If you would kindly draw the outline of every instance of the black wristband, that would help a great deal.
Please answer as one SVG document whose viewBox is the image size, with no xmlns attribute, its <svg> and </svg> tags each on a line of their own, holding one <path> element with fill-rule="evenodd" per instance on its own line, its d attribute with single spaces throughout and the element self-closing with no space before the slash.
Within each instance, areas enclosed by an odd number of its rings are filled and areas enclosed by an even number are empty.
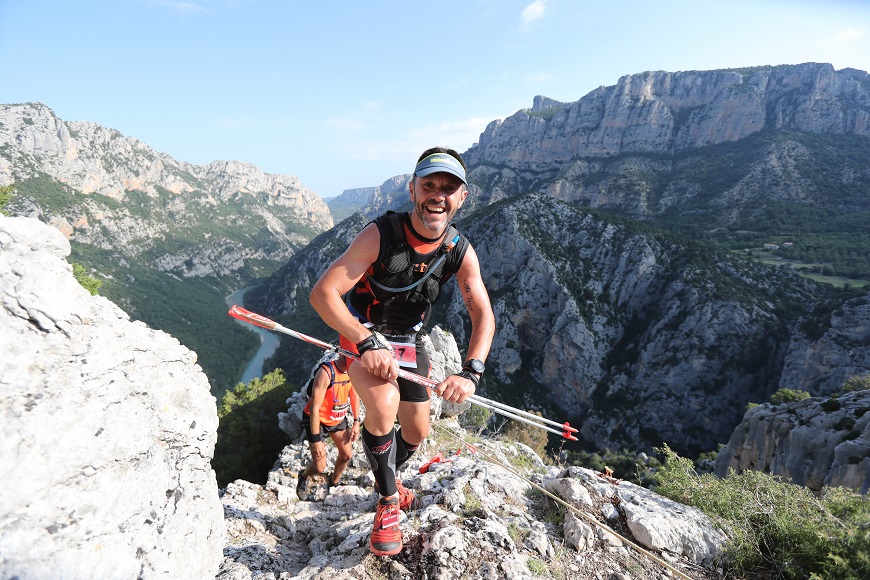
<svg viewBox="0 0 870 580">
<path fill-rule="evenodd" d="M 373 333 L 365 339 L 356 344 L 357 350 L 361 357 L 366 352 L 370 350 L 389 349 L 389 346 L 383 342 L 377 334 Z"/>
<path fill-rule="evenodd" d="M 323 438 L 322 433 L 311 433 L 307 435 L 306 439 L 311 443 L 318 442 L 322 442 Z"/>
<path fill-rule="evenodd" d="M 464 369 L 459 372 L 454 374 L 455 376 L 459 376 L 472 381 L 477 389 L 479 385 L 479 376 L 476 374 L 466 369 Z"/>
</svg>

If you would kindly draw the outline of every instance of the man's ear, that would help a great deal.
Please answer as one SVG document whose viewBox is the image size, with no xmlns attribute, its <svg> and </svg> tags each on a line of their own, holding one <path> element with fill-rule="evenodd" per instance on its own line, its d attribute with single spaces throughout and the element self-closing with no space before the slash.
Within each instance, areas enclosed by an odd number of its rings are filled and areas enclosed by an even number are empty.
<svg viewBox="0 0 870 580">
<path fill-rule="evenodd" d="M 459 199 L 459 202 L 457 206 L 457 209 L 461 208 L 468 194 L 468 188 L 463 186 L 462 189 L 462 193 Z"/>
<path fill-rule="evenodd" d="M 414 179 L 412 178 L 408 183 L 408 187 L 411 200 L 413 201 L 414 199 Z"/>
</svg>

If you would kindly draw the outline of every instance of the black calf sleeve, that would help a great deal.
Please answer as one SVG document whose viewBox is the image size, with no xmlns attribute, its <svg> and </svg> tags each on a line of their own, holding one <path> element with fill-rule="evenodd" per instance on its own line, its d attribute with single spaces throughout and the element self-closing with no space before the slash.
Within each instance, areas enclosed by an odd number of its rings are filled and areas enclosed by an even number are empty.
<svg viewBox="0 0 870 580">
<path fill-rule="evenodd" d="M 396 463 L 395 427 L 387 435 L 377 436 L 370 434 L 364 426 L 361 431 L 361 436 L 365 452 L 370 464 L 379 491 L 382 496 L 391 496 L 397 494 L 397 488 L 395 479 Z"/>
<path fill-rule="evenodd" d="M 401 427 L 396 430 L 395 443 L 396 441 L 396 446 L 395 472 L 398 472 L 401 467 L 406 463 L 418 448 L 419 446 L 408 443 L 402 438 L 401 431 Z"/>
</svg>

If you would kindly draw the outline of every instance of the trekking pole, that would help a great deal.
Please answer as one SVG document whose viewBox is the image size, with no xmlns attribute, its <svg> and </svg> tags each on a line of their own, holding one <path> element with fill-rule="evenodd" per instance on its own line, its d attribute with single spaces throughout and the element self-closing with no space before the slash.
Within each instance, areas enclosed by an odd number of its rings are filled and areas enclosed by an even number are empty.
<svg viewBox="0 0 870 580">
<path fill-rule="evenodd" d="M 339 347 L 285 327 L 268 318 L 245 309 L 237 305 L 233 305 L 227 313 L 232 317 L 259 327 L 289 335 L 293 337 L 328 350 L 333 350 L 342 355 L 355 360 L 361 359 L 359 354 Z M 490 409 L 509 418 L 529 424 L 559 435 L 570 440 L 578 440 L 570 433 L 578 431 L 566 423 L 562 425 L 542 418 L 472 394 L 468 399 L 472 403 Z M 400 367 L 398 372 L 399 376 L 418 384 L 434 390 L 439 383 L 435 380 L 412 373 Z M 541 424 L 541 420 L 564 428 L 561 432 Z M 515 413 L 522 413 L 535 419 L 534 422 Z"/>
<path fill-rule="evenodd" d="M 475 395 L 471 395 L 469 399 L 475 398 L 478 402 L 508 411 L 543 423 L 562 428 L 565 432 L 574 433 L 578 433 L 577 429 L 570 426 L 568 422 L 561 424 L 541 417 L 533 414 L 507 405 L 502 403 Z"/>
<path fill-rule="evenodd" d="M 532 414 L 510 408 L 535 418 L 538 421 L 534 421 L 504 409 L 491 405 L 492 402 L 487 399 L 476 398 L 472 395 L 467 398 L 468 401 L 484 408 L 489 409 L 508 418 L 528 424 L 558 435 L 570 440 L 577 441 L 577 438 L 567 430 L 570 429 L 577 433 L 577 430 L 569 426 L 565 422 L 565 428 L 561 431 L 549 427 L 541 423 L 542 418 Z M 562 427 L 564 426 L 554 422 L 543 420 L 548 423 L 552 423 Z"/>
</svg>

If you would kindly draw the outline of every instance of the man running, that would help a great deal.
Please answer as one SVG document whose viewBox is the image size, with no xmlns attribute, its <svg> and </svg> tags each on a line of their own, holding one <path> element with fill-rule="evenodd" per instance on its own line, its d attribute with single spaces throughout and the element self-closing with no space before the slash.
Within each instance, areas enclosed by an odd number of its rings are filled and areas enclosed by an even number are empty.
<svg viewBox="0 0 870 580">
<path fill-rule="evenodd" d="M 353 454 L 352 444 L 359 437 L 359 405 L 357 395 L 347 374 L 346 360 L 343 356 L 333 361 L 321 362 L 312 380 L 310 398 L 303 411 L 302 427 L 309 445 L 312 458 L 310 463 L 300 475 L 296 494 L 301 495 L 300 491 L 305 488 L 307 478 L 324 473 L 327 461 L 325 444 L 323 440 L 324 434 L 328 434 L 336 445 L 338 455 L 332 472 L 329 476 L 328 482 L 330 486 L 337 485 Z"/>
<path fill-rule="evenodd" d="M 350 364 L 348 372 L 367 413 L 361 436 L 380 494 L 369 547 L 375 555 L 394 555 L 402 550 L 402 535 L 399 526 L 399 509 L 408 510 L 414 503 L 414 494 L 403 487 L 395 472 L 406 462 L 429 433 L 429 389 L 397 376 L 399 366 L 423 376 L 429 376 L 429 361 L 421 340 L 421 330 L 443 285 L 454 275 L 473 326 L 463 371 L 450 376 L 438 385 L 436 394 L 451 402 L 461 403 L 476 390 L 495 331 L 495 322 L 488 294 L 481 277 L 478 257 L 466 238 L 457 232 L 451 221 L 468 195 L 465 165 L 457 151 L 435 147 L 421 154 L 408 187 L 414 210 L 400 214 L 388 212 L 367 225 L 319 279 L 310 296 L 311 304 L 327 324 L 341 334 L 341 347 L 360 353 L 359 363 Z"/>
</svg>

